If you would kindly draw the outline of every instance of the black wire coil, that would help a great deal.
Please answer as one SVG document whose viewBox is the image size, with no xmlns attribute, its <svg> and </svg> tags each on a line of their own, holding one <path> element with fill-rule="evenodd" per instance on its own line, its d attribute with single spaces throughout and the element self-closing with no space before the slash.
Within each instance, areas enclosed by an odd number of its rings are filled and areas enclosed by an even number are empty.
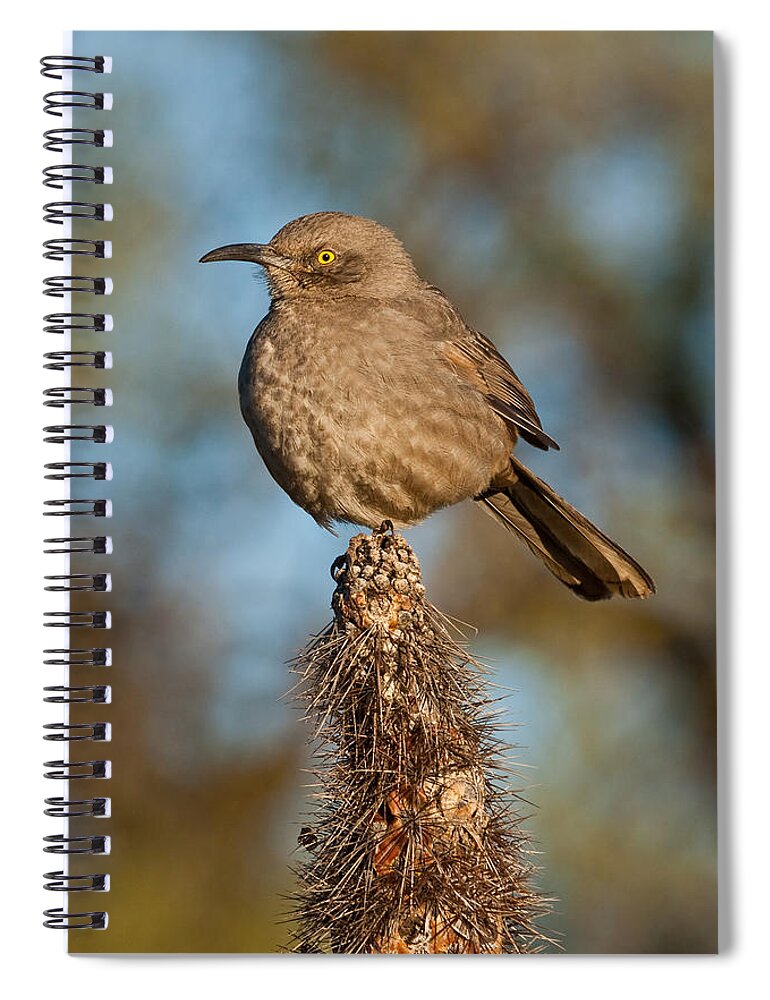
<svg viewBox="0 0 770 1000">
<path fill-rule="evenodd" d="M 112 221 L 111 205 L 92 199 L 99 186 L 112 184 L 111 168 L 79 162 L 86 148 L 103 149 L 112 146 L 112 133 L 108 128 L 74 126 L 70 119 L 73 112 L 102 115 L 111 108 L 111 96 L 93 87 L 46 92 L 43 99 L 43 112 L 62 119 L 62 126 L 44 131 L 44 149 L 64 156 L 64 162 L 45 167 L 41 183 L 58 192 L 61 199 L 43 204 L 44 221 L 57 226 L 90 226 Z M 44 725 L 44 740 L 72 747 L 109 742 L 110 722 L 69 715 L 69 706 L 108 706 L 111 700 L 110 684 L 79 682 L 79 671 L 110 667 L 111 648 L 86 644 L 44 650 L 43 665 L 65 672 L 64 682 L 43 687 L 44 702 L 63 707 L 63 720 Z M 94 266 L 111 258 L 111 242 L 88 232 L 82 236 L 66 231 L 67 235 L 44 241 L 43 258 L 64 263 L 70 271 L 43 279 L 43 294 L 67 300 L 73 295 L 106 296 L 112 292 L 112 280 L 104 274 L 72 274 L 72 261 L 85 257 Z M 63 411 L 64 423 L 44 427 L 44 441 L 57 446 L 82 441 L 85 447 L 110 443 L 113 430 L 106 424 L 81 422 L 72 414 L 73 408 L 111 406 L 112 394 L 106 387 L 55 385 L 43 391 L 43 405 Z M 61 820 L 102 824 L 110 813 L 110 797 L 93 793 L 90 783 L 86 794 L 46 797 L 44 815 Z M 101 456 L 65 456 L 65 460 L 46 462 L 44 472 L 46 480 L 63 482 L 73 491 L 81 480 L 104 483 L 112 478 L 112 466 Z M 111 589 L 111 575 L 102 568 L 88 569 L 66 565 L 62 571 L 45 575 L 44 588 L 47 592 L 73 594 L 107 594 Z M 66 826 L 66 833 L 44 837 L 44 851 L 65 858 L 109 854 L 110 840 L 108 834 Z M 105 312 L 66 311 L 44 315 L 43 333 L 73 337 L 98 335 L 112 330 L 112 318 Z M 75 349 L 67 342 L 64 349 L 44 353 L 44 369 L 72 374 L 83 368 L 106 370 L 112 366 L 112 353 L 92 344 L 88 349 Z M 104 557 L 112 552 L 109 536 L 85 531 L 44 539 L 44 552 L 66 557 Z M 44 777 L 70 785 L 74 782 L 106 780 L 111 776 L 109 759 L 46 761 Z M 111 628 L 110 613 L 104 609 L 80 610 L 71 606 L 69 610 L 45 612 L 44 627 L 62 629 L 75 635 Z M 80 73 L 100 75 L 112 71 L 108 57 L 59 55 L 41 58 L 41 75 L 62 81 Z M 105 498 L 81 498 L 70 494 L 44 503 L 44 516 L 94 519 L 111 517 L 111 502 Z M 45 927 L 70 930 L 107 928 L 107 910 L 62 906 L 44 911 Z M 79 874 L 65 870 L 45 873 L 45 889 L 62 893 L 107 892 L 110 878 L 106 873 Z"/>
<path fill-rule="evenodd" d="M 94 760 L 71 762 L 61 760 L 45 761 L 44 767 L 55 769 L 44 773 L 44 778 L 52 780 L 65 780 L 110 779 L 110 760 Z"/>
<path fill-rule="evenodd" d="M 69 667 L 73 666 L 90 667 L 107 667 L 111 665 L 111 651 L 103 646 L 94 648 L 57 648 L 44 650 L 44 656 L 54 656 L 54 659 L 44 659 L 44 665 L 62 666 Z"/>
<path fill-rule="evenodd" d="M 66 800 L 60 797 L 52 797 L 44 799 L 48 808 L 44 809 L 45 814 L 54 817 L 78 817 L 85 816 L 102 818 L 108 815 L 109 800 L 103 797 L 73 800 Z"/>
<path fill-rule="evenodd" d="M 107 168 L 89 165 L 72 163 L 68 164 L 54 165 L 44 168 L 43 173 L 44 178 L 43 185 L 56 189 L 63 189 L 65 183 L 78 181 L 86 183 L 103 184 L 107 182 Z"/>
<path fill-rule="evenodd" d="M 47 277 L 43 282 L 45 286 L 44 295 L 62 298 L 67 294 L 80 293 L 99 295 L 108 294 L 108 285 L 110 279 L 102 277 L 68 275 Z"/>
<path fill-rule="evenodd" d="M 86 478 L 99 481 L 103 481 L 110 478 L 111 466 L 109 462 L 56 462 L 45 464 L 44 469 L 53 471 L 46 473 L 44 478 L 50 480 L 58 480 Z M 71 470 L 84 470 L 82 471 L 69 471 Z"/>
<path fill-rule="evenodd" d="M 74 912 L 75 913 L 66 912 L 61 908 L 53 908 L 44 910 L 44 926 L 53 929 L 70 930 L 89 929 L 100 930 L 107 928 L 108 914 L 104 911 Z"/>
<path fill-rule="evenodd" d="M 65 547 L 44 548 L 44 554 L 62 554 L 85 553 L 100 555 L 111 554 L 111 539 L 107 536 L 62 536 L 64 537 L 48 538 L 44 539 L 44 545 L 56 545 Z"/>
<path fill-rule="evenodd" d="M 49 436 L 44 437 L 44 442 L 60 444 L 70 441 L 86 441 L 94 443 L 107 443 L 111 429 L 106 425 L 74 424 L 66 425 L 50 425 L 43 428 L 44 432 Z"/>
<path fill-rule="evenodd" d="M 47 130 L 44 134 L 44 142 L 43 147 L 48 151 L 60 153 L 64 151 L 64 146 L 78 146 L 83 145 L 101 148 L 109 145 L 110 134 L 107 130 L 84 128 L 63 128 Z"/>
<path fill-rule="evenodd" d="M 99 333 L 108 331 L 111 327 L 111 318 L 108 314 L 80 313 L 71 313 L 55 313 L 44 316 L 44 321 L 47 325 L 43 327 L 43 332 L 64 335 L 77 331 L 83 331 Z"/>
<path fill-rule="evenodd" d="M 106 242 L 102 240 L 66 239 L 47 240 L 43 245 L 46 249 L 43 255 L 44 258 L 58 261 L 62 261 L 67 257 L 71 258 L 77 256 L 88 256 L 100 259 L 104 259 L 106 255 Z"/>
<path fill-rule="evenodd" d="M 105 891 L 109 883 L 109 877 L 99 874 L 67 875 L 62 871 L 44 873 L 44 879 L 52 880 L 45 884 L 44 888 L 50 891 L 78 892 L 83 891 Z"/>
<path fill-rule="evenodd" d="M 105 94 L 96 92 L 74 91 L 48 92 L 44 97 L 44 112 L 61 118 L 65 109 L 80 109 L 105 110 Z"/>
<path fill-rule="evenodd" d="M 109 573 L 87 574 L 80 573 L 76 574 L 45 575 L 44 579 L 47 583 L 44 590 L 54 592 L 73 592 L 77 591 L 100 592 L 108 592 L 111 588 L 111 578 Z"/>
<path fill-rule="evenodd" d="M 62 225 L 65 219 L 79 219 L 95 221 L 106 221 L 108 206 L 103 203 L 96 203 L 84 201 L 63 201 L 61 202 L 53 202 L 44 204 L 44 221 Z"/>
<path fill-rule="evenodd" d="M 103 388 L 66 386 L 64 387 L 54 387 L 44 390 L 44 405 L 49 407 L 60 408 L 78 403 L 96 406 L 109 406 L 111 397 L 109 390 Z"/>
<path fill-rule="evenodd" d="M 56 685 L 44 687 L 44 702 L 55 704 L 97 704 L 101 705 L 108 704 L 111 698 L 111 687 L 107 685 L 88 685 L 74 686 Z"/>
<path fill-rule="evenodd" d="M 61 371 L 74 367 L 90 367 L 98 369 L 110 368 L 111 356 L 109 352 L 101 351 L 66 351 L 64 352 L 48 352 L 43 355 L 45 362 L 43 367 L 50 370 Z"/>
<path fill-rule="evenodd" d="M 69 55 L 45 56 L 40 60 L 42 68 L 41 73 L 44 77 L 61 80 L 63 72 L 77 70 L 101 74 L 106 71 L 108 60 L 102 56 L 89 57 Z"/>
<path fill-rule="evenodd" d="M 44 511 L 44 516 L 82 516 L 109 517 L 111 512 L 111 502 L 105 499 L 64 499 L 58 500 L 44 501 L 44 506 L 58 508 L 57 510 Z M 80 505 L 84 505 L 81 509 Z"/>
</svg>

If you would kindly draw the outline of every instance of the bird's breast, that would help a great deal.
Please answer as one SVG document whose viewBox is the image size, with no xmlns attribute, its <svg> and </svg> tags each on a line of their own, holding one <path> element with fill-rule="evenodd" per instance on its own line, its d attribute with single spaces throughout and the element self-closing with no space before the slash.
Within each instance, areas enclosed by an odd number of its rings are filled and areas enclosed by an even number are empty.
<svg viewBox="0 0 770 1000">
<path fill-rule="evenodd" d="M 266 317 L 249 342 L 239 376 L 241 409 L 268 470 L 293 500 L 323 524 L 337 519 L 378 526 L 386 517 L 399 524 L 415 523 L 439 508 L 479 493 L 489 484 L 492 467 L 504 462 L 511 445 L 499 420 L 474 391 L 461 389 L 452 370 L 437 361 L 432 346 L 425 339 L 371 318 L 365 325 L 354 315 L 347 317 L 337 315 Z"/>
<path fill-rule="evenodd" d="M 350 357 L 345 358 L 344 342 L 334 335 L 334 330 L 312 322 L 298 323 L 287 320 L 258 328 L 247 347 L 239 377 L 241 410 L 259 451 L 272 475 L 294 500 L 319 520 L 326 521 L 331 495 L 338 494 L 342 486 L 344 458 L 340 452 L 348 428 L 356 422 L 361 410 L 360 386 L 351 375 Z"/>
</svg>

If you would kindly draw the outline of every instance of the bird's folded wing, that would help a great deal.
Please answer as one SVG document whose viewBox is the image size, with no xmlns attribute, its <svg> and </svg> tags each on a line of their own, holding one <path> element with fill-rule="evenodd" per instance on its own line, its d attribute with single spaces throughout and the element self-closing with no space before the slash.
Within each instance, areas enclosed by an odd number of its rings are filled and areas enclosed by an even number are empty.
<svg viewBox="0 0 770 1000">
<path fill-rule="evenodd" d="M 463 336 L 441 342 L 441 351 L 459 375 L 477 386 L 487 398 L 491 407 L 508 423 L 517 429 L 523 438 L 531 444 L 544 450 L 553 449 L 559 450 L 558 443 L 544 431 L 532 399 L 517 376 L 490 340 L 483 335 L 466 327 Z"/>
</svg>

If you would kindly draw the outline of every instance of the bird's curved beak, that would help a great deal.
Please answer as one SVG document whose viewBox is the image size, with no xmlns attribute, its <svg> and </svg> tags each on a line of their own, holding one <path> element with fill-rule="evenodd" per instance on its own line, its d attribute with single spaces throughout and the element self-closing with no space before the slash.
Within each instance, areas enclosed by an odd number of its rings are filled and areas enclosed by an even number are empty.
<svg viewBox="0 0 770 1000">
<path fill-rule="evenodd" d="M 199 263 L 226 261 L 240 261 L 258 264 L 267 267 L 272 266 L 286 268 L 288 261 L 269 244 L 227 244 L 211 251 L 200 258 Z"/>
</svg>

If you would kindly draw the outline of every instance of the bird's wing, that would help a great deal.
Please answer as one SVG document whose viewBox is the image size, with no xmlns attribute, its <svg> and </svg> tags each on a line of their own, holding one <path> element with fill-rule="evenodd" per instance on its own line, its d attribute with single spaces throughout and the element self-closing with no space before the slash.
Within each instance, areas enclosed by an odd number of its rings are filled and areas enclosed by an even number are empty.
<svg viewBox="0 0 770 1000">
<path fill-rule="evenodd" d="M 441 349 L 447 359 L 460 376 L 472 382 L 484 393 L 490 405 L 505 421 L 516 429 L 527 442 L 543 450 L 559 449 L 558 443 L 544 431 L 532 399 L 520 380 L 490 340 L 482 334 L 465 327 L 463 336 L 453 338 L 442 342 Z"/>
<path fill-rule="evenodd" d="M 492 342 L 484 334 L 470 328 L 440 289 L 430 284 L 426 289 L 431 295 L 433 307 L 442 318 L 434 327 L 433 336 L 437 338 L 440 351 L 461 378 L 475 386 L 485 395 L 492 409 L 502 417 L 505 422 L 531 444 L 545 451 L 552 447 L 559 451 L 559 445 L 544 431 L 531 396 L 523 386 L 518 376 Z"/>
<path fill-rule="evenodd" d="M 403 328 L 405 317 L 416 322 L 457 376 L 483 394 L 490 406 L 506 423 L 515 434 L 519 434 L 529 443 L 543 450 L 559 449 L 558 443 L 544 431 L 532 399 L 518 377 L 488 338 L 468 326 L 459 312 L 439 288 L 426 284 L 419 295 L 399 299 L 397 309 L 399 325 Z"/>
</svg>

